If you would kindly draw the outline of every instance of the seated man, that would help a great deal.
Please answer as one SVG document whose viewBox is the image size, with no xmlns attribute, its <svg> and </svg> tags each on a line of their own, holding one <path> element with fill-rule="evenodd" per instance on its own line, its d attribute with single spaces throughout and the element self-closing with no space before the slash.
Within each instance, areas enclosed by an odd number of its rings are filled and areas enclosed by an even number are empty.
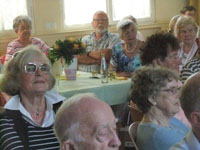
<svg viewBox="0 0 200 150">
<path fill-rule="evenodd" d="M 74 96 L 65 101 L 58 110 L 56 115 L 56 119 L 54 125 L 54 130 L 60 144 L 61 150 L 94 150 L 107 149 L 118 150 L 121 143 L 116 133 L 116 120 L 112 111 L 109 105 L 102 101 L 97 98 L 92 94 L 86 93 L 88 94 L 82 94 Z"/>
<path fill-rule="evenodd" d="M 108 62 L 110 61 L 111 55 L 111 51 L 114 45 L 120 41 L 119 35 L 114 33 L 110 33 L 108 30 L 108 24 L 109 26 L 108 18 L 106 13 L 102 11 L 98 11 L 94 14 L 93 18 L 92 25 L 94 29 L 94 32 L 89 35 L 83 37 L 82 40 L 87 46 L 87 54 L 78 56 L 79 70 L 87 72 L 91 72 L 91 65 L 96 65 L 98 72 L 99 70 L 98 64 L 100 64 L 101 58 L 101 53 L 103 53 L 104 54 L 107 61 Z"/>
<path fill-rule="evenodd" d="M 199 102 L 200 94 L 200 90 L 199 92 L 200 86 L 200 74 L 198 73 L 197 73 L 194 75 L 186 81 L 182 88 L 180 95 L 180 98 L 181 106 L 186 116 L 190 122 L 192 126 L 192 128 L 190 131 L 181 142 L 173 146 L 172 146 L 170 150 L 199 150 L 200 148 L 200 106 L 200 100 Z"/>
</svg>

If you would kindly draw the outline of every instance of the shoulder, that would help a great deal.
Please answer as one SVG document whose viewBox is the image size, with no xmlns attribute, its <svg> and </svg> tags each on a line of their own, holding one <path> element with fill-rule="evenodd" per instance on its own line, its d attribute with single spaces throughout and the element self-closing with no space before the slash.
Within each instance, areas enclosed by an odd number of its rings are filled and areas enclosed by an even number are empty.
<svg viewBox="0 0 200 150">
<path fill-rule="evenodd" d="M 123 43 L 120 42 L 120 43 L 115 44 L 113 48 L 113 52 L 118 53 L 116 52 L 121 52 L 123 49 Z"/>
<path fill-rule="evenodd" d="M 8 47 L 12 47 L 10 46 L 14 47 L 18 46 L 17 47 L 20 45 L 21 47 L 21 45 L 18 40 L 19 39 L 16 39 L 12 41 L 8 44 Z"/>
<path fill-rule="evenodd" d="M 94 38 L 94 33 L 95 32 L 91 33 L 88 35 L 83 36 L 81 40 L 83 41 L 81 42 L 83 42 L 92 38 Z"/>
<path fill-rule="evenodd" d="M 60 102 L 66 100 L 66 97 L 63 96 L 58 93 L 56 93 L 58 92 L 53 89 L 51 89 L 51 90 L 46 92 L 45 95 L 45 97 L 48 101 L 49 102 L 52 104 L 55 104 Z"/>
<path fill-rule="evenodd" d="M 193 69 L 197 67 L 200 69 L 200 58 L 194 58 L 192 59 L 187 63 L 186 64 L 183 68 L 184 69 L 185 68 L 189 68 Z"/>
<path fill-rule="evenodd" d="M 186 126 L 183 122 L 178 119 L 174 117 L 171 117 L 170 122 L 170 126 L 173 126 L 171 127 L 176 128 L 182 130 L 187 133 L 188 131 L 189 133 L 189 127 Z"/>
<path fill-rule="evenodd" d="M 42 43 L 44 42 L 40 39 L 35 37 L 32 37 L 32 44 L 38 43 Z"/>
<path fill-rule="evenodd" d="M 118 39 L 120 39 L 119 34 L 110 32 L 108 31 L 106 34 L 109 36 L 107 37 Z"/>
<path fill-rule="evenodd" d="M 21 117 L 21 115 L 20 111 L 16 110 L 11 110 L 5 109 L 4 111 L 0 113 L 0 121 L 2 122 L 6 122 L 10 120 L 10 119 L 17 118 Z"/>
</svg>

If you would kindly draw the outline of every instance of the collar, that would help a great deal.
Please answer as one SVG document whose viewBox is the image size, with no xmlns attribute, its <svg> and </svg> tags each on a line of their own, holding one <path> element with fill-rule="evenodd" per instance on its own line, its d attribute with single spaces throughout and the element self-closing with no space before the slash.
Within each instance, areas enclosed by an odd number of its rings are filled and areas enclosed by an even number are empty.
<svg viewBox="0 0 200 150">
<path fill-rule="evenodd" d="M 60 95 L 54 90 L 50 90 L 45 93 L 46 105 L 47 109 L 45 113 L 45 117 L 43 122 L 42 127 L 47 127 L 53 124 L 55 116 L 55 112 L 53 110 L 53 104 L 60 102 L 65 100 L 66 98 Z M 23 115 L 24 119 L 28 121 L 30 123 L 36 126 L 38 126 L 33 120 L 29 112 L 25 109 L 20 100 L 20 99 L 19 95 L 15 95 L 8 101 L 4 107 L 6 109 L 12 110 L 16 110 L 20 111 Z"/>
<path fill-rule="evenodd" d="M 101 39 L 108 36 L 109 32 L 108 30 L 106 31 L 105 32 L 102 37 Z M 93 32 L 92 31 L 91 36 L 95 37 L 95 32 Z"/>
<path fill-rule="evenodd" d="M 66 98 L 57 93 L 55 90 L 49 90 L 51 91 L 47 91 L 45 94 L 46 102 L 47 106 L 47 110 L 49 109 L 53 109 L 53 104 L 57 103 L 61 101 L 64 101 Z M 23 113 L 25 109 L 22 104 L 21 104 L 19 95 L 16 95 L 14 96 L 8 101 L 4 107 L 5 109 L 14 110 L 18 110 L 22 113 L 25 114 Z"/>
</svg>

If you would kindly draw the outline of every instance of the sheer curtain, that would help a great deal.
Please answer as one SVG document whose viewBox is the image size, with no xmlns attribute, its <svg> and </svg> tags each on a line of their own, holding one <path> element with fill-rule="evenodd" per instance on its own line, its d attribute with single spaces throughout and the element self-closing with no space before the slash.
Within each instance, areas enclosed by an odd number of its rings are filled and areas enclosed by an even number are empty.
<svg viewBox="0 0 200 150">
<path fill-rule="evenodd" d="M 28 14 L 27 7 L 27 0 L 0 0 L 0 31 L 9 30 L 11 30 L 12 29 L 13 21 L 14 18 L 19 15 L 26 15 Z"/>
<path fill-rule="evenodd" d="M 65 22 L 64 22 L 66 26 L 75 26 L 87 24 L 91 23 L 93 15 L 96 11 L 101 10 L 107 12 L 109 19 L 109 23 L 112 24 L 116 24 L 116 22 L 120 20 L 124 17 L 130 15 L 132 15 L 137 18 L 139 22 L 153 22 L 154 20 L 154 0 L 63 0 L 64 2 L 64 12 Z M 76 13 L 79 12 L 81 13 Z"/>
</svg>

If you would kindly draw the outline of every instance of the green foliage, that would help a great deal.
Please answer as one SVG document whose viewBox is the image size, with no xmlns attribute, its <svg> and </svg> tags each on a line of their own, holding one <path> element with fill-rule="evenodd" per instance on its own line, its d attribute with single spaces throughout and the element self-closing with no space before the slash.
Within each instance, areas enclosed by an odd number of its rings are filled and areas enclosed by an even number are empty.
<svg viewBox="0 0 200 150">
<path fill-rule="evenodd" d="M 80 39 L 74 40 L 71 38 L 65 40 L 64 41 L 58 40 L 55 43 L 51 48 L 48 54 L 48 56 L 52 64 L 56 61 L 60 59 L 60 58 L 64 59 L 64 62 L 69 65 L 72 63 L 73 57 L 75 55 L 77 55 L 82 54 L 86 52 L 86 45 L 83 43 L 82 43 Z"/>
</svg>

